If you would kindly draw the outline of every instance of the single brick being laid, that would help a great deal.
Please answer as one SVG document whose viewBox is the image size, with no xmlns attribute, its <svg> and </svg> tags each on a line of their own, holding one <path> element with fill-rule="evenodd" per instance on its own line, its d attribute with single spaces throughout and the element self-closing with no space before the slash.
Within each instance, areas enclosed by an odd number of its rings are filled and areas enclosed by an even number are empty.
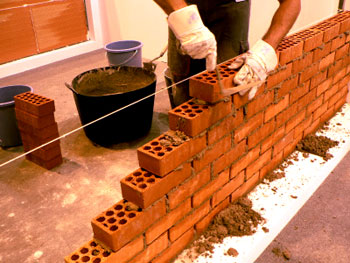
<svg viewBox="0 0 350 263">
<path fill-rule="evenodd" d="M 218 78 L 215 71 L 210 72 L 206 71 L 202 73 L 190 78 L 189 85 L 189 92 L 190 96 L 210 103 L 214 103 L 225 98 L 226 97 L 221 94 L 221 90 L 219 85 Z M 236 58 L 225 61 L 217 66 L 219 71 L 221 75 L 221 80 L 224 87 L 225 88 L 233 87 L 232 80 L 234 76 L 237 72 L 237 70 L 228 68 Z"/>
<path fill-rule="evenodd" d="M 138 207 L 134 204 L 123 199 L 94 218 L 92 219 L 91 223 L 94 235 L 94 238 L 103 244 L 109 247 L 114 251 L 117 251 L 144 231 L 149 226 L 165 215 L 166 211 L 165 200 L 161 199 L 151 206 L 144 210 Z"/>
<path fill-rule="evenodd" d="M 191 99 L 168 112 L 169 120 L 169 126 L 171 130 L 179 130 L 183 132 L 187 135 L 192 137 L 196 136 L 208 128 L 214 123 L 226 116 L 232 112 L 232 104 L 230 100 L 225 101 L 221 101 L 215 104 L 208 104 L 202 101 L 198 101 L 197 99 Z"/>
<path fill-rule="evenodd" d="M 121 187 L 123 198 L 133 203 L 142 208 L 146 208 L 153 204 L 156 201 L 167 194 L 170 190 L 178 185 L 191 175 L 192 171 L 190 163 L 186 163 L 164 177 L 160 177 L 144 169 L 140 168 L 138 169 L 121 180 Z"/>
<path fill-rule="evenodd" d="M 143 146 L 139 147 L 137 150 L 137 154 L 140 167 L 162 177 L 175 169 L 180 165 L 198 153 L 206 147 L 206 143 L 205 136 L 200 136 L 197 138 L 190 138 L 176 131 L 169 131 L 161 135 L 151 141 Z"/>
<path fill-rule="evenodd" d="M 51 114 L 55 111 L 54 100 L 45 97 L 31 92 L 27 92 L 14 96 L 15 103 L 15 107 L 16 107 L 21 110 L 36 116 L 44 116 L 50 114 Z"/>
</svg>

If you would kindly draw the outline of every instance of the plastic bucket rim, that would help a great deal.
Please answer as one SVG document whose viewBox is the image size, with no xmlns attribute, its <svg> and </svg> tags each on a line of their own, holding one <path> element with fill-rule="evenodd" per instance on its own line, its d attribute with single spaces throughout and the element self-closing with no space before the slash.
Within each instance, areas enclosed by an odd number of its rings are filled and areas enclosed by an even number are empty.
<svg viewBox="0 0 350 263">
<path fill-rule="evenodd" d="M 117 41 L 111 42 L 105 45 L 104 48 L 107 51 L 113 53 L 124 53 L 141 49 L 143 47 L 143 43 L 139 41 L 135 40 L 121 40 Z M 132 42 L 137 43 L 137 46 L 131 47 L 132 48 L 118 49 L 112 49 L 108 47 L 109 45 L 117 43 L 124 43 L 128 42 Z"/>
<path fill-rule="evenodd" d="M 91 98 L 97 98 L 106 97 L 124 94 L 132 93 L 135 90 L 125 92 L 117 93 L 106 94 L 98 95 L 88 95 L 79 93 L 75 88 L 74 82 L 79 80 L 83 75 L 102 69 L 104 70 L 113 68 L 111 69 L 129 68 L 135 70 L 144 71 L 142 72 L 147 72 L 151 75 L 153 79 L 152 83 L 153 83 L 158 80 L 155 73 L 144 69 L 145 68 L 137 68 L 129 66 L 105 66 L 107 67 L 102 67 L 91 69 L 81 73 L 74 78 L 73 79 L 71 83 L 72 91 L 72 92 L 77 95 L 86 97 Z"/>
<path fill-rule="evenodd" d="M 23 87 L 27 87 L 31 90 L 25 91 L 27 92 L 33 92 L 33 88 L 31 86 L 23 84 L 19 84 L 15 85 L 9 85 L 0 87 L 0 89 L 4 88 L 8 88 L 21 86 Z M 10 100 L 12 101 L 4 102 L 0 102 L 0 108 L 3 107 L 10 106 L 14 104 L 15 103 L 14 100 Z M 17 95 L 20 94 L 22 93 L 18 93 Z M 25 92 L 21 92 L 23 93 Z"/>
</svg>

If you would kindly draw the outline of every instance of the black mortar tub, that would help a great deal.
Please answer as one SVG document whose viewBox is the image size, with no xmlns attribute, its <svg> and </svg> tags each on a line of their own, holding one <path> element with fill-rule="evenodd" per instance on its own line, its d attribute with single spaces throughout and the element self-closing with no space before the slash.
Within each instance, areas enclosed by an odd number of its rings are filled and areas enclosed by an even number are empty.
<svg viewBox="0 0 350 263">
<path fill-rule="evenodd" d="M 156 74 L 143 68 L 126 66 L 118 67 L 111 66 L 107 67 L 94 69 L 82 73 L 74 78 L 71 85 L 66 84 L 68 88 L 72 91 L 82 126 L 88 124 L 119 109 L 120 110 L 83 128 L 87 137 L 93 142 L 100 145 L 105 146 L 133 140 L 145 135 L 149 132 L 152 122 L 156 84 Z M 124 84 L 120 84 L 123 90 L 113 93 L 108 92 L 105 94 L 94 95 L 86 94 L 82 94 L 79 90 L 80 83 L 88 73 L 93 74 L 97 72 L 110 72 L 110 74 L 125 74 L 130 75 L 131 79 L 142 76 L 148 79 L 149 84 L 130 91 L 123 89 Z"/>
</svg>

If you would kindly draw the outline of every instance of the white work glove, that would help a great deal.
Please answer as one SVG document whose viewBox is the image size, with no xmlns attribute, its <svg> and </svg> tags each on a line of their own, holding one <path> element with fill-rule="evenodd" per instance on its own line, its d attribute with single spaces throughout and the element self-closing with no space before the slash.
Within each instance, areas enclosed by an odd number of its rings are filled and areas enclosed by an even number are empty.
<svg viewBox="0 0 350 263">
<path fill-rule="evenodd" d="M 237 69 L 242 66 L 234 78 L 232 83 L 239 85 L 248 84 L 252 82 L 260 81 L 264 81 L 270 71 L 274 70 L 277 65 L 278 61 L 276 53 L 273 47 L 263 40 L 259 40 L 249 51 L 245 53 L 234 61 L 228 68 Z M 251 100 L 255 95 L 257 91 L 258 86 L 255 87 L 238 92 L 242 97 L 249 89 L 248 99 Z"/>
<path fill-rule="evenodd" d="M 196 5 L 189 5 L 189 6 L 179 9 L 171 13 L 168 18 L 168 24 L 178 40 L 180 41 L 181 47 L 181 51 L 195 59 L 201 59 L 206 58 L 206 68 L 208 71 L 212 71 L 216 68 L 217 54 L 217 45 L 214 34 L 206 27 L 204 25 L 201 19 L 198 9 Z"/>
</svg>

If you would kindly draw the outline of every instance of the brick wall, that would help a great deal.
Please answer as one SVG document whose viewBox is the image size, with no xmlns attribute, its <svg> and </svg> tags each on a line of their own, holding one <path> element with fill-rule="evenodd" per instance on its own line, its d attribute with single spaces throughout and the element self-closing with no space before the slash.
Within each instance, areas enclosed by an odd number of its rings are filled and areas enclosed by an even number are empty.
<svg viewBox="0 0 350 263">
<path fill-rule="evenodd" d="M 237 94 L 225 98 L 221 95 L 215 72 L 206 72 L 190 79 L 190 93 L 194 98 L 169 112 L 169 130 L 180 130 L 190 137 L 180 145 L 163 144 L 166 133 L 144 145 L 137 150 L 140 168 L 121 180 L 123 199 L 92 219 L 93 239 L 66 257 L 66 262 L 169 262 L 189 244 L 194 238 L 202 233 L 216 214 L 239 197 L 249 192 L 272 170 L 294 151 L 296 144 L 308 134 L 313 132 L 326 121 L 332 117 L 345 102 L 348 90 L 349 72 L 350 12 L 344 12 L 337 15 L 309 28 L 284 38 L 278 48 L 279 66 L 259 89 L 254 99 L 248 102 L 247 95 L 242 97 Z M 226 86 L 230 86 L 236 71 L 228 69 L 232 59 L 219 65 L 222 77 Z M 99 245 L 99 252 L 93 249 Z"/>
</svg>

